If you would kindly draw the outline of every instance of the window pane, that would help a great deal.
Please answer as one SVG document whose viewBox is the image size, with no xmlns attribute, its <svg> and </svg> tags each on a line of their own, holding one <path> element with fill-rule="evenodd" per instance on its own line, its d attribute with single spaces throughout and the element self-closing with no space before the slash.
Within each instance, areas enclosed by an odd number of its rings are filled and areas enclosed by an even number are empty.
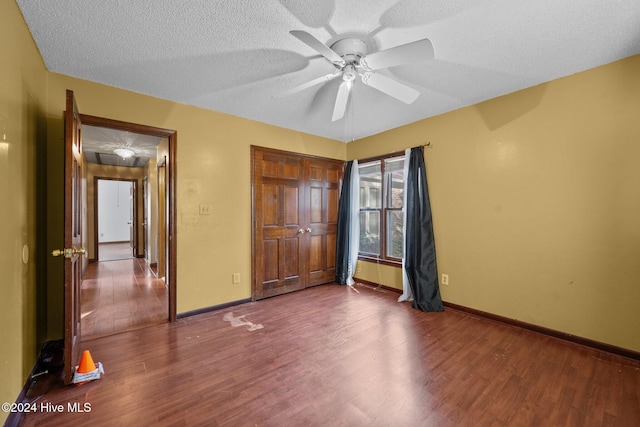
<svg viewBox="0 0 640 427">
<path fill-rule="evenodd" d="M 385 159 L 385 171 L 390 172 L 398 172 L 402 173 L 404 169 L 404 156 L 400 156 L 402 157 L 396 157 Z"/>
<path fill-rule="evenodd" d="M 395 210 L 391 211 L 387 211 L 387 257 L 402 258 L 403 252 L 403 212 L 400 210 Z"/>
<path fill-rule="evenodd" d="M 380 208 L 382 201 L 381 195 L 382 187 L 381 162 L 378 161 L 364 164 L 359 167 L 360 181 L 360 206 L 362 209 L 373 208 Z"/>
<path fill-rule="evenodd" d="M 360 211 L 360 245 L 359 252 L 380 255 L 380 240 L 379 236 L 380 232 L 380 215 L 379 211 Z"/>
<path fill-rule="evenodd" d="M 403 208 L 404 176 L 404 157 L 385 159 L 385 182 L 387 186 L 387 208 Z"/>
<path fill-rule="evenodd" d="M 384 157 L 379 160 L 359 164 L 360 186 L 360 252 L 364 254 L 382 258 L 402 258 L 403 208 L 404 186 L 404 155 L 395 157 Z M 385 246 L 385 252 L 381 252 Z"/>
</svg>

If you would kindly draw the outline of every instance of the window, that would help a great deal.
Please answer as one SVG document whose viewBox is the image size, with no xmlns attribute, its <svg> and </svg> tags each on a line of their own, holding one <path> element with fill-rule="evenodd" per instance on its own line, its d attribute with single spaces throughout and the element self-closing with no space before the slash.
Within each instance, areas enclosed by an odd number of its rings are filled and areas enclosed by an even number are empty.
<svg viewBox="0 0 640 427">
<path fill-rule="evenodd" d="M 359 164 L 360 186 L 360 257 L 366 259 L 375 259 L 398 264 L 402 259 L 403 216 L 404 166 L 404 156 L 397 153 L 389 156 L 365 161 Z"/>
</svg>

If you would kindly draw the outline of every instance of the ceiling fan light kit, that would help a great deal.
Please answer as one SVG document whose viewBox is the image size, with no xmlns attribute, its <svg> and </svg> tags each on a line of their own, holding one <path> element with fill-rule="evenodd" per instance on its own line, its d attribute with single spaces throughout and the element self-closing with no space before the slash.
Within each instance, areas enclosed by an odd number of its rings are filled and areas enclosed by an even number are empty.
<svg viewBox="0 0 640 427">
<path fill-rule="evenodd" d="M 350 64 L 347 64 L 343 69 L 342 77 L 344 82 L 345 81 L 352 82 L 356 78 L 358 74 L 354 66 Z"/>
<path fill-rule="evenodd" d="M 291 34 L 320 54 L 337 68 L 337 72 L 317 78 L 280 93 L 275 97 L 282 97 L 292 95 L 319 84 L 332 80 L 341 75 L 343 80 L 339 85 L 331 121 L 341 120 L 344 116 L 352 87 L 359 75 L 362 83 L 407 104 L 414 102 L 420 94 L 418 91 L 390 77 L 374 72 L 380 69 L 413 63 L 434 58 L 433 46 L 427 38 L 369 54 L 365 41 L 355 38 L 346 38 L 338 40 L 329 47 L 305 31 L 293 30 Z"/>
</svg>

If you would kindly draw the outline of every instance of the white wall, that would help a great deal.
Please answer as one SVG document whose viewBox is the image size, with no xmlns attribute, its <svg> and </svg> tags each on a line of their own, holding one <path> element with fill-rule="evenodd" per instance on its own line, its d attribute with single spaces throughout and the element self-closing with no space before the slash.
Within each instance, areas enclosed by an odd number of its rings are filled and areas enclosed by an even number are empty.
<svg viewBox="0 0 640 427">
<path fill-rule="evenodd" d="M 130 196 L 133 182 L 112 180 L 98 180 L 98 239 L 99 243 L 115 242 L 124 242 L 130 240 L 130 226 L 128 223 L 131 217 L 131 207 Z"/>
</svg>

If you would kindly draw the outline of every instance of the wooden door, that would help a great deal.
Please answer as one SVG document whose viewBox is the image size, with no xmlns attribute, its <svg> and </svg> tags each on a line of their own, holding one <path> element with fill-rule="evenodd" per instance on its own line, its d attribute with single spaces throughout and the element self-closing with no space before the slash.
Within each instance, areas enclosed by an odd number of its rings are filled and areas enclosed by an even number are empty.
<svg viewBox="0 0 640 427">
<path fill-rule="evenodd" d="M 129 239 L 131 255 L 134 259 L 136 255 L 135 230 L 135 212 L 134 208 L 135 204 L 135 188 L 132 182 L 129 188 L 130 192 L 129 197 L 129 215 L 130 217 L 128 221 L 129 228 L 129 232 L 130 240 Z"/>
<path fill-rule="evenodd" d="M 144 175 L 143 180 L 143 187 L 142 191 L 143 197 L 142 208 L 143 206 L 142 212 L 143 216 L 142 221 L 142 252 L 143 258 L 150 262 L 149 253 L 147 245 L 150 240 L 149 233 L 148 221 L 149 215 L 149 205 L 148 207 L 149 199 L 149 190 L 148 177 Z"/>
<path fill-rule="evenodd" d="M 306 159 L 306 168 L 307 176 L 306 185 L 307 205 L 309 209 L 309 225 L 306 230 L 309 238 L 309 286 L 333 282 L 335 278 L 336 239 L 338 212 L 338 205 L 341 179 L 343 174 L 344 163 L 339 161 L 316 159 Z"/>
<path fill-rule="evenodd" d="M 336 160 L 315 158 L 288 152 L 252 147 L 253 173 L 253 231 L 252 264 L 254 275 L 252 283 L 252 296 L 254 300 L 302 289 L 311 286 L 335 281 L 335 251 L 339 189 L 344 162 Z"/>
<path fill-rule="evenodd" d="M 166 263 L 167 259 L 166 255 L 167 251 L 166 238 L 166 200 L 166 157 L 159 162 L 157 167 L 158 185 L 158 211 L 157 246 L 158 268 L 157 276 L 160 278 L 166 278 Z"/>
<path fill-rule="evenodd" d="M 260 299 L 305 288 L 307 278 L 305 274 L 305 257 L 301 256 L 305 249 L 306 242 L 305 238 L 306 211 L 303 207 L 304 193 L 304 164 L 303 159 L 283 153 L 257 150 L 254 154 L 254 218 L 255 222 L 254 235 L 255 286 L 253 298 Z"/>
<path fill-rule="evenodd" d="M 81 122 L 73 92 L 67 89 L 66 96 L 65 127 L 65 154 L 64 209 L 65 213 L 64 226 L 64 301 L 65 306 L 64 335 L 64 363 L 65 369 L 64 380 L 67 385 L 72 381 L 74 370 L 79 361 L 81 334 L 80 290 L 82 275 L 82 264 L 80 256 L 84 254 L 82 247 L 82 194 L 81 190 L 82 168 L 82 153 Z"/>
</svg>

